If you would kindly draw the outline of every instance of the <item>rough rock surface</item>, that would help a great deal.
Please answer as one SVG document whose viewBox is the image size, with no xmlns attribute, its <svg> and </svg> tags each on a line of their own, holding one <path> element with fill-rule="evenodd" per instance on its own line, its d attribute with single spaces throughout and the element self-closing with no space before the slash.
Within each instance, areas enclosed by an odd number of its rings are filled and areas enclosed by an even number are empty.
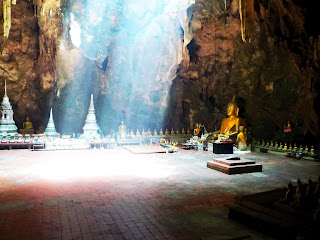
<svg viewBox="0 0 320 240">
<path fill-rule="evenodd" d="M 296 141 L 306 143 L 314 143 L 316 139 L 320 140 L 319 125 L 320 107 L 319 100 L 319 35 L 318 26 L 311 25 L 312 21 L 308 22 L 306 18 L 315 18 L 311 11 L 312 7 L 296 1 L 256 1 L 255 23 L 255 34 L 251 43 L 243 43 L 240 37 L 240 25 L 238 11 L 238 1 L 227 1 L 227 9 L 224 10 L 223 1 L 197 1 L 190 12 L 194 29 L 194 39 L 189 45 L 191 64 L 182 66 L 172 86 L 170 117 L 167 125 L 183 124 L 192 127 L 195 122 L 203 122 L 209 130 L 219 129 L 221 121 L 226 115 L 226 106 L 235 94 L 240 110 L 240 115 L 248 122 L 250 136 L 254 138 L 287 141 Z M 292 133 L 284 134 L 283 129 L 289 120 L 293 129 Z M 303 14 L 310 11 L 309 17 Z"/>
</svg>

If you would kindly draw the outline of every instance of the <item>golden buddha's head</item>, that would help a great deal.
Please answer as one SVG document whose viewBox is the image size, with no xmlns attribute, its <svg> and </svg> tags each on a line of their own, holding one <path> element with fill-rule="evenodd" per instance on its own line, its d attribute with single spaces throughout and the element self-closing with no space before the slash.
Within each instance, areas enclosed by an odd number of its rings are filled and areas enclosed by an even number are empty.
<svg viewBox="0 0 320 240">
<path fill-rule="evenodd" d="M 232 100 L 228 105 L 227 110 L 227 115 L 230 116 L 238 116 L 239 108 L 238 109 L 235 99 L 235 95 Z"/>
</svg>

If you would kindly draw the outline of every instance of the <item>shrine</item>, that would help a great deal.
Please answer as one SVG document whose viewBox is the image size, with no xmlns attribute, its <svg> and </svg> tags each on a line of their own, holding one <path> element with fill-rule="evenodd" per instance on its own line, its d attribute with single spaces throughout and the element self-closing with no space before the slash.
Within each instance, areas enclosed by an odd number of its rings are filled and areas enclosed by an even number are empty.
<svg viewBox="0 0 320 240">
<path fill-rule="evenodd" d="M 14 113 L 8 97 L 7 94 L 7 86 L 6 81 L 5 79 L 5 84 L 4 91 L 5 89 L 4 95 L 0 108 L 1 117 L 0 120 L 0 133 L 2 133 L 2 135 L 6 137 L 9 136 L 14 136 L 17 134 L 18 134 L 16 125 L 13 117 Z"/>
</svg>

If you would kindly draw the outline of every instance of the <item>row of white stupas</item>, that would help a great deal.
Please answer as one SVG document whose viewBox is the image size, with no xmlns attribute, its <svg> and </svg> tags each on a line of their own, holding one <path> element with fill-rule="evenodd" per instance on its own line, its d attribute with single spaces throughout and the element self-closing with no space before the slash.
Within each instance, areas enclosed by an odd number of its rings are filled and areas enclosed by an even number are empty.
<svg viewBox="0 0 320 240">
<path fill-rule="evenodd" d="M 4 135 L 8 134 L 12 136 L 18 134 L 17 129 L 18 129 L 13 118 L 14 113 L 7 94 L 6 83 L 5 79 L 5 92 L 0 108 L 0 132 Z M 92 139 L 93 138 L 98 139 L 101 137 L 98 133 L 98 127 L 95 114 L 93 99 L 93 95 L 91 93 L 91 99 L 87 117 L 83 129 L 84 133 L 81 137 L 88 139 L 88 138 Z M 47 136 L 58 136 L 56 131 L 52 112 L 52 108 L 51 108 L 49 120 L 46 128 L 44 134 Z"/>
</svg>

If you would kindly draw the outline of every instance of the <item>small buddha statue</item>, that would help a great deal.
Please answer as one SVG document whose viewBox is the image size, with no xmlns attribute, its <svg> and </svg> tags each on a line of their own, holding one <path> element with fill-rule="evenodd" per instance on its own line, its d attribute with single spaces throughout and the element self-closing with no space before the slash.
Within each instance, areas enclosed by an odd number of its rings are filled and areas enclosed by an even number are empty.
<svg viewBox="0 0 320 240">
<path fill-rule="evenodd" d="M 147 136 L 151 136 L 152 134 L 150 128 L 149 128 L 147 132 Z"/>
<path fill-rule="evenodd" d="M 142 136 L 146 136 L 146 133 L 143 128 L 142 132 Z"/>
<path fill-rule="evenodd" d="M 309 153 L 309 149 L 307 145 L 306 144 L 304 151 L 305 154 L 307 155 Z"/>
<path fill-rule="evenodd" d="M 173 136 L 175 135 L 175 133 L 173 129 L 172 127 L 172 129 L 170 135 Z"/>
<path fill-rule="evenodd" d="M 165 131 L 165 135 L 168 136 L 169 136 L 169 132 L 167 128 Z"/>
<path fill-rule="evenodd" d="M 159 134 L 161 136 L 163 136 L 163 132 L 162 127 Z"/>
<path fill-rule="evenodd" d="M 297 182 L 296 195 L 295 193 L 296 200 L 295 207 L 301 207 L 303 203 L 304 199 L 304 195 L 302 187 L 302 184 L 299 178 Z"/>
<path fill-rule="evenodd" d="M 289 149 L 290 153 L 292 150 L 292 144 L 290 144 Z"/>
<path fill-rule="evenodd" d="M 25 121 L 23 123 L 23 127 L 24 128 L 20 129 L 20 133 L 25 134 L 34 134 L 34 131 L 32 122 L 31 122 L 29 117 L 27 116 Z"/>
<path fill-rule="evenodd" d="M 188 127 L 187 134 L 188 135 L 192 134 L 191 133 L 189 128 Z"/>
<path fill-rule="evenodd" d="M 308 198 L 312 198 L 313 195 L 315 190 L 313 181 L 312 181 L 310 177 L 308 180 L 308 183 L 306 197 Z"/>
<path fill-rule="evenodd" d="M 131 129 L 130 134 L 131 137 L 134 137 L 134 133 L 133 129 Z"/>
<path fill-rule="evenodd" d="M 180 132 L 178 128 L 176 131 L 176 135 L 180 135 Z"/>
<path fill-rule="evenodd" d="M 274 144 L 273 146 L 273 141 L 271 141 L 269 147 L 272 148 L 273 148 Z"/>
<path fill-rule="evenodd" d="M 309 155 L 312 156 L 314 156 L 315 155 L 314 150 L 314 148 L 312 144 Z"/>
<path fill-rule="evenodd" d="M 154 131 L 153 135 L 156 136 L 158 135 L 157 130 L 155 128 Z"/>
<path fill-rule="evenodd" d="M 185 129 L 183 127 L 181 133 L 183 135 L 185 135 Z"/>
<path fill-rule="evenodd" d="M 296 144 L 294 144 L 293 152 L 297 152 L 298 149 L 297 148 Z"/>
<path fill-rule="evenodd" d="M 280 145 L 278 149 L 278 150 L 282 150 L 283 146 L 281 142 L 280 141 Z"/>
<path fill-rule="evenodd" d="M 194 134 L 192 135 L 197 136 L 199 134 L 201 129 L 200 130 L 200 126 L 198 122 L 197 124 L 196 122 L 194 130 Z"/>
<path fill-rule="evenodd" d="M 126 125 L 125 125 L 123 120 L 122 119 L 121 124 L 119 127 L 119 136 L 121 139 L 125 139 L 126 137 Z"/>
<path fill-rule="evenodd" d="M 287 151 L 287 144 L 285 142 L 285 145 L 282 149 L 282 151 Z"/>
<path fill-rule="evenodd" d="M 294 200 L 294 191 L 293 186 L 291 182 L 289 182 L 289 184 L 287 186 L 287 190 L 286 195 L 284 199 L 285 202 L 290 202 Z"/>
<path fill-rule="evenodd" d="M 239 133 L 239 126 L 243 126 L 246 127 L 245 121 L 242 118 L 238 117 L 239 108 L 238 108 L 235 100 L 235 96 L 234 96 L 231 102 L 228 104 L 227 111 L 228 118 L 227 118 L 222 121 L 221 128 L 219 131 L 214 132 L 215 135 L 222 134 L 228 136 L 233 135 Z"/>
<path fill-rule="evenodd" d="M 32 122 L 31 122 L 29 117 L 27 115 L 25 122 L 23 124 L 23 129 L 28 130 L 33 129 L 33 125 Z"/>
<path fill-rule="evenodd" d="M 265 141 L 263 139 L 262 142 L 260 146 L 263 147 L 265 147 Z"/>
<path fill-rule="evenodd" d="M 266 142 L 265 148 L 269 148 L 269 142 Z"/>
<path fill-rule="evenodd" d="M 245 136 L 243 132 L 244 128 L 243 126 L 240 126 L 239 129 L 240 132 L 239 133 L 237 136 L 236 145 L 237 143 L 238 148 L 240 151 L 244 151 L 247 150 L 247 144 L 245 138 Z"/>
<path fill-rule="evenodd" d="M 274 146 L 275 149 L 278 149 L 279 146 L 277 141 Z"/>
<path fill-rule="evenodd" d="M 303 149 L 302 145 L 300 145 L 299 152 L 302 153 L 303 151 Z"/>
<path fill-rule="evenodd" d="M 140 132 L 139 129 L 137 129 L 136 134 L 136 136 L 140 136 Z"/>
</svg>

